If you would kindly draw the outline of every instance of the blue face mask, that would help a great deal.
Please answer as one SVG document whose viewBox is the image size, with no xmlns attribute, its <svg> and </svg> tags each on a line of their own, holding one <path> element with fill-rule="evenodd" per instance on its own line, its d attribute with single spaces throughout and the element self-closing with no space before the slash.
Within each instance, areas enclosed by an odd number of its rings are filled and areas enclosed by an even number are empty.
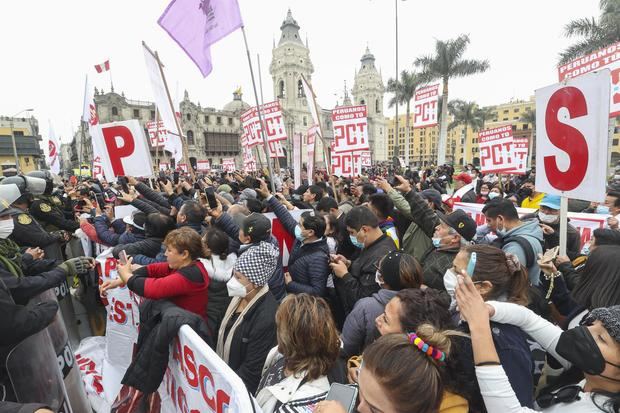
<svg viewBox="0 0 620 413">
<path fill-rule="evenodd" d="M 294 232 L 295 232 L 295 236 L 298 241 L 302 242 L 306 239 L 305 238 L 302 233 L 301 227 L 298 225 L 297 227 L 296 225 Z"/>
<path fill-rule="evenodd" d="M 602 205 L 598 205 L 596 209 L 596 212 L 597 214 L 608 215 L 610 214 L 610 210 L 608 206 Z"/>
<path fill-rule="evenodd" d="M 590 252 L 590 242 L 586 242 L 582 248 L 581 251 L 581 255 L 583 255 L 588 256 Z"/>
<path fill-rule="evenodd" d="M 364 247 L 364 244 L 357 240 L 357 237 L 353 235 L 350 235 L 350 238 L 351 242 L 356 248 L 361 249 Z"/>
<path fill-rule="evenodd" d="M 441 244 L 441 238 L 437 238 L 433 237 L 432 240 L 433 245 L 435 248 L 439 248 Z"/>
<path fill-rule="evenodd" d="M 499 196 L 500 196 L 500 194 L 496 192 L 491 192 L 488 194 L 488 198 L 492 200 L 493 199 Z"/>
</svg>

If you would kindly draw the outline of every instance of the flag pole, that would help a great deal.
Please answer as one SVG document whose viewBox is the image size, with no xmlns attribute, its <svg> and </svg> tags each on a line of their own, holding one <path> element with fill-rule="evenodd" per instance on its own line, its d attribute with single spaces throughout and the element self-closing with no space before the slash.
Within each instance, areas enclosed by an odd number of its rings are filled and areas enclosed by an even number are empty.
<svg viewBox="0 0 620 413">
<path fill-rule="evenodd" d="M 242 24 L 241 28 L 247 55 L 253 88 L 257 109 L 259 120 L 261 127 L 261 133 L 263 140 L 264 147 L 267 151 L 267 140 L 264 133 L 264 126 L 263 117 L 261 109 L 259 102 L 258 94 L 251 59 L 247 38 L 244 26 Z M 273 170 L 270 162 L 266 161 L 271 179 L 270 180 L 272 192 L 274 193 L 276 192 Z"/>
<path fill-rule="evenodd" d="M 171 97 L 165 75 L 164 76 L 163 66 L 157 52 L 153 52 L 146 44 L 143 40 L 142 45 L 147 50 L 153 55 L 157 62 L 162 80 L 170 106 L 172 110 L 172 113 L 176 113 Z M 195 180 L 195 175 L 193 170 L 190 166 L 189 161 L 188 150 L 187 145 L 183 137 L 179 120 L 176 115 L 174 117 L 179 139 L 180 139 L 182 145 L 183 157 L 184 163 L 188 166 L 188 171 L 193 180 Z"/>
<path fill-rule="evenodd" d="M 159 117 L 157 105 L 155 105 L 156 109 L 155 114 L 156 132 L 155 145 L 156 167 L 154 172 L 158 172 L 159 170 L 160 159 L 159 158 L 159 124 L 158 117 Z"/>
<path fill-rule="evenodd" d="M 330 182 L 332 183 L 332 188 L 336 201 L 339 201 L 337 191 L 335 185 L 331 179 L 332 174 L 331 165 L 331 158 L 329 155 L 327 146 L 323 136 L 322 126 L 319 112 L 315 97 L 316 95 L 311 85 L 304 76 L 302 73 L 301 75 L 304 83 L 307 85 L 311 92 L 312 96 L 312 100 L 315 110 L 317 117 L 319 132 L 319 138 L 322 143 L 324 158 L 326 165 L 326 169 L 328 173 Z M 316 136 L 315 138 L 315 154 L 316 152 Z"/>
</svg>

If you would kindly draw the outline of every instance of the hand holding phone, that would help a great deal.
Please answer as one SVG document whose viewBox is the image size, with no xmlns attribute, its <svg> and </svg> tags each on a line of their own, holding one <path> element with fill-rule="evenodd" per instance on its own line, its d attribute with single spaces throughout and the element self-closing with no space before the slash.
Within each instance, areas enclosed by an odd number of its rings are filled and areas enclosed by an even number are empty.
<svg viewBox="0 0 620 413">
<path fill-rule="evenodd" d="M 217 200 L 215 195 L 215 191 L 213 187 L 208 187 L 204 189 L 204 190 L 209 206 L 209 208 L 213 209 L 217 208 Z"/>
<path fill-rule="evenodd" d="M 119 254 L 119 260 L 122 266 L 127 264 L 127 255 L 125 251 L 126 250 L 121 250 Z"/>
<path fill-rule="evenodd" d="M 358 391 L 356 387 L 349 386 L 338 383 L 332 383 L 328 393 L 325 400 L 330 401 L 330 400 L 335 401 L 342 405 L 348 413 L 352 413 L 355 409 L 356 405 Z"/>
<path fill-rule="evenodd" d="M 555 247 L 547 250 L 543 255 L 541 262 L 544 263 L 549 263 L 553 261 L 558 256 L 559 252 L 559 245 Z"/>
</svg>

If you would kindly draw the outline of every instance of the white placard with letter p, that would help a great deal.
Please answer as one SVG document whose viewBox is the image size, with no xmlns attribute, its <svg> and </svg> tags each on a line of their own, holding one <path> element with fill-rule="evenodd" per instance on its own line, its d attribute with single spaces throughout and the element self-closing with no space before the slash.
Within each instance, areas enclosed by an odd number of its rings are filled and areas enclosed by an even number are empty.
<svg viewBox="0 0 620 413">
<path fill-rule="evenodd" d="M 608 142 L 609 138 L 608 129 L 609 101 L 611 79 L 609 70 L 605 69 L 598 72 L 591 73 L 554 85 L 543 88 L 536 91 L 537 145 L 536 156 L 536 187 L 537 191 L 578 199 L 593 201 L 603 201 L 605 196 Z"/>
<path fill-rule="evenodd" d="M 143 130 L 138 120 L 127 120 L 129 121 L 115 122 L 100 125 L 101 133 L 92 135 L 92 139 L 100 139 L 102 142 L 97 146 L 102 149 L 101 156 L 102 164 L 106 178 L 111 180 L 119 176 L 147 177 L 153 175 L 153 166 L 148 144 Z"/>
</svg>

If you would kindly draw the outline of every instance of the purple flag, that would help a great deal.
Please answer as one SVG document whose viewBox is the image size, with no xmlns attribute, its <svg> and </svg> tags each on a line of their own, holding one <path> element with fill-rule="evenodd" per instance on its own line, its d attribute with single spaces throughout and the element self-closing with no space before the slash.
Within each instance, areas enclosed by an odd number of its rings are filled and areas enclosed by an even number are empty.
<svg viewBox="0 0 620 413">
<path fill-rule="evenodd" d="M 243 25 L 237 0 L 172 0 L 157 22 L 179 45 L 194 62 L 198 67 L 205 78 L 212 70 L 210 46 Z"/>
</svg>

